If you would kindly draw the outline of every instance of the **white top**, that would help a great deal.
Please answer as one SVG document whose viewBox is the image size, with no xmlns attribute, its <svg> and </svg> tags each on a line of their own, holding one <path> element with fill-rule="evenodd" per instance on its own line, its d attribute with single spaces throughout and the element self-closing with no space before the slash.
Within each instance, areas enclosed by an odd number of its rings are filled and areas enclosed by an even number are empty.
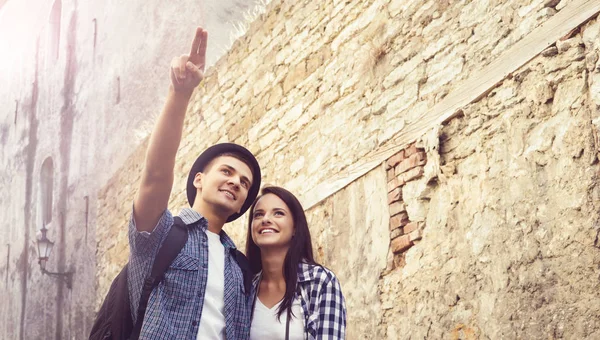
<svg viewBox="0 0 600 340">
<path fill-rule="evenodd" d="M 250 332 L 250 340 L 281 340 L 285 339 L 285 335 L 287 318 L 287 311 L 284 311 L 279 322 L 277 318 L 277 312 L 281 302 L 268 309 L 257 296 L 254 311 Z M 289 336 L 289 340 L 301 340 L 305 339 L 304 318 L 302 308 L 300 301 L 296 297 L 292 304 L 292 309 L 293 315 L 290 323 Z"/>
<path fill-rule="evenodd" d="M 208 238 L 208 254 L 209 254 L 207 283 L 201 317 L 197 337 L 198 340 L 209 339 L 217 339 L 221 340 L 225 339 L 224 295 L 224 247 L 221 242 L 219 235 L 206 230 Z"/>
</svg>

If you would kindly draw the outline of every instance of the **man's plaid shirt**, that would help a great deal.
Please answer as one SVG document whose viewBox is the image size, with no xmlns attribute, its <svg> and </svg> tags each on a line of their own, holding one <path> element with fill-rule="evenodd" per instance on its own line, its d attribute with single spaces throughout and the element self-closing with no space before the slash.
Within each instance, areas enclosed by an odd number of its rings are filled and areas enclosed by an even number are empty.
<svg viewBox="0 0 600 340">
<path fill-rule="evenodd" d="M 207 221 L 198 212 L 185 207 L 179 216 L 188 226 L 188 240 L 165 274 L 164 279 L 150 296 L 141 332 L 140 339 L 196 339 L 201 318 L 208 273 L 208 242 L 206 233 Z M 136 315 L 144 279 L 149 275 L 154 258 L 174 222 L 172 214 L 166 209 L 152 233 L 138 232 L 132 216 L 129 225 L 129 239 L 131 252 L 128 273 L 129 294 L 134 322 Z M 225 232 L 221 231 L 220 238 L 225 250 L 224 283 L 224 301 L 225 331 L 227 339 L 244 340 L 249 338 L 250 312 L 247 302 L 248 296 L 244 293 L 243 275 L 232 252 L 236 248 L 233 242 Z"/>
<path fill-rule="evenodd" d="M 298 269 L 298 282 L 296 296 L 301 302 L 304 318 L 305 334 L 305 338 L 311 340 L 334 340 L 345 339 L 346 319 L 346 311 L 345 302 L 339 282 L 333 272 L 324 267 L 305 263 L 300 263 Z M 260 279 L 260 273 L 253 279 L 252 291 L 250 296 L 249 305 L 252 306 L 252 301 L 255 297 Z"/>
</svg>

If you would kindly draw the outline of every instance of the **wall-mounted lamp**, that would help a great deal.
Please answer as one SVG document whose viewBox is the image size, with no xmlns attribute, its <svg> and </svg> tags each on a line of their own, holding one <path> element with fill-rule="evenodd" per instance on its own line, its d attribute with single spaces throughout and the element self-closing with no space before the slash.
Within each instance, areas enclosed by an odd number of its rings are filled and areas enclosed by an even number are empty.
<svg viewBox="0 0 600 340">
<path fill-rule="evenodd" d="M 39 237 L 37 241 L 38 247 L 39 258 L 39 262 L 42 273 L 51 276 L 57 277 L 64 281 L 68 289 L 72 289 L 72 280 L 73 272 L 63 272 L 65 273 L 51 272 L 47 271 L 45 267 L 48 259 L 52 251 L 54 243 L 49 240 L 46 235 L 47 230 L 45 227 L 41 229 L 41 237 Z"/>
</svg>

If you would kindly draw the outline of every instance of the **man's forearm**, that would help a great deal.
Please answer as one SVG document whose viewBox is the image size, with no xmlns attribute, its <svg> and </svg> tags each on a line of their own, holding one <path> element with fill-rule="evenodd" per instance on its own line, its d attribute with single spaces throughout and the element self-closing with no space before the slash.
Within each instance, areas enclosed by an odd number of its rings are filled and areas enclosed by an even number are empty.
<svg viewBox="0 0 600 340">
<path fill-rule="evenodd" d="M 170 86 L 165 105 L 160 115 L 151 135 L 147 151 L 144 172 L 145 179 L 158 180 L 162 180 L 173 176 L 174 166 L 176 155 L 181 139 L 185 116 L 192 92 L 177 92 Z"/>
<path fill-rule="evenodd" d="M 184 121 L 188 105 L 194 90 L 200 83 L 204 77 L 207 34 L 200 26 L 196 31 L 190 55 L 183 55 L 173 58 L 170 67 L 170 73 L 171 82 L 164 107 L 151 134 L 146 154 L 139 190 L 134 201 L 134 210 L 133 215 L 137 231 L 151 232 L 167 206 L 173 183 L 176 154 L 181 140 Z"/>
</svg>

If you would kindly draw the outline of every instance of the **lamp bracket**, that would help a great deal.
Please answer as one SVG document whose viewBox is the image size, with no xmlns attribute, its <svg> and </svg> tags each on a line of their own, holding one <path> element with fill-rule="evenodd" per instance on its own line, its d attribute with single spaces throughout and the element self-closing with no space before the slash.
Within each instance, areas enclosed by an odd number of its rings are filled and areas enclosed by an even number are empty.
<svg viewBox="0 0 600 340">
<path fill-rule="evenodd" d="M 66 272 L 62 273 L 54 272 L 47 271 L 46 269 L 42 268 L 42 273 L 47 275 L 50 276 L 56 277 L 61 279 L 65 282 L 68 289 L 72 289 L 72 280 L 73 272 Z"/>
</svg>

